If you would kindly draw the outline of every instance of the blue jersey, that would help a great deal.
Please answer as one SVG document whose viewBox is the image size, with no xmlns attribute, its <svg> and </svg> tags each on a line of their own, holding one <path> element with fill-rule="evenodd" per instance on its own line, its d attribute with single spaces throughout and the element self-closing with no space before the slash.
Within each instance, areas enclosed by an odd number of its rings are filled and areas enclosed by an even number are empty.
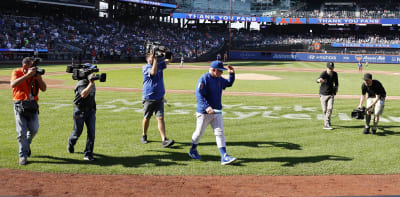
<svg viewBox="0 0 400 197">
<path fill-rule="evenodd" d="M 205 73 L 205 74 L 201 76 L 197 84 L 195 94 L 197 101 L 197 112 L 204 114 L 206 114 L 206 109 L 210 106 L 214 109 L 221 110 L 222 108 L 221 98 L 222 96 L 222 89 L 223 91 L 226 87 L 230 87 L 233 85 L 235 78 L 235 74 L 233 73 L 229 75 L 229 79 L 228 80 L 222 77 L 218 77 L 216 78 L 212 77 L 210 73 Z"/>
<path fill-rule="evenodd" d="M 143 86 L 142 99 L 145 100 L 159 100 L 163 98 L 165 93 L 165 89 L 163 79 L 163 70 L 166 69 L 166 65 L 164 61 L 163 61 L 159 63 L 158 62 L 157 73 L 153 76 L 151 76 L 150 73 L 152 68 L 152 64 L 147 64 L 142 68 L 143 78 Z"/>
</svg>

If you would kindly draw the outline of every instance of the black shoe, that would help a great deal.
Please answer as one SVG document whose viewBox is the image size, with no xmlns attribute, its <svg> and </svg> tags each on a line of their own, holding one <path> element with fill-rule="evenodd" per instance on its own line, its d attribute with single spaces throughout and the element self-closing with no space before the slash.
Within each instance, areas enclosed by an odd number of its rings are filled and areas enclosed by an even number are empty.
<svg viewBox="0 0 400 197">
<path fill-rule="evenodd" d="M 378 128 L 374 127 L 372 129 L 372 134 L 376 134 L 377 129 Z"/>
<path fill-rule="evenodd" d="M 143 135 L 145 136 L 142 136 L 140 140 L 142 144 L 147 144 L 148 143 L 147 139 L 147 135 Z"/>
<path fill-rule="evenodd" d="M 369 133 L 370 128 L 368 127 L 369 128 L 364 128 L 363 134 L 369 134 L 370 132 Z"/>
<path fill-rule="evenodd" d="M 84 160 L 93 161 L 94 161 L 94 157 L 91 155 L 86 155 L 85 157 L 84 155 Z"/>
<path fill-rule="evenodd" d="M 68 143 L 67 149 L 69 153 L 74 153 L 74 146 L 69 144 Z"/>
<path fill-rule="evenodd" d="M 172 146 L 174 144 L 174 140 L 170 140 L 166 138 L 163 142 L 162 140 L 162 147 L 165 148 Z"/>
</svg>

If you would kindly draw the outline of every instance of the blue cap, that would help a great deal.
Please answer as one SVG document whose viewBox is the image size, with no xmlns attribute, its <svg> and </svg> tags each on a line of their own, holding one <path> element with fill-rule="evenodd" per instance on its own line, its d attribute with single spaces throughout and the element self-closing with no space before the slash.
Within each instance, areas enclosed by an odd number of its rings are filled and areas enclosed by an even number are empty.
<svg viewBox="0 0 400 197">
<path fill-rule="evenodd" d="M 210 67 L 213 68 L 217 69 L 222 71 L 227 70 L 227 69 L 223 67 L 223 65 L 222 61 L 213 61 L 212 63 L 211 61 Z"/>
</svg>

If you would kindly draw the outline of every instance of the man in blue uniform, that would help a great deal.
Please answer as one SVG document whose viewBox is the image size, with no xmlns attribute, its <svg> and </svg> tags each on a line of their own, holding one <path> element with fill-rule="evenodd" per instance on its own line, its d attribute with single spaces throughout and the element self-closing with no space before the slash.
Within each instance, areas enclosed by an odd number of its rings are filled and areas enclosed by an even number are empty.
<svg viewBox="0 0 400 197">
<path fill-rule="evenodd" d="M 161 137 L 162 143 L 162 147 L 164 148 L 172 146 L 174 144 L 174 140 L 170 140 L 166 138 L 165 126 L 164 117 L 164 101 L 165 89 L 163 79 L 163 70 L 167 68 L 167 64 L 172 61 L 172 55 L 170 59 L 165 59 L 165 61 L 157 62 L 157 58 L 152 51 L 151 53 L 147 54 L 146 57 L 147 64 L 142 68 L 143 78 L 144 78 L 143 85 L 143 90 L 142 94 L 144 118 L 142 122 L 142 132 L 143 130 L 141 141 L 144 145 L 148 143 L 147 138 L 147 132 L 152 114 L 155 113 L 158 123 L 158 127 Z"/>
<path fill-rule="evenodd" d="M 210 66 L 209 72 L 201 76 L 197 84 L 195 93 L 197 101 L 197 110 L 196 115 L 197 121 L 196 128 L 192 136 L 192 146 L 189 153 L 189 156 L 194 159 L 201 159 L 197 149 L 200 139 L 209 124 L 212 126 L 216 140 L 217 146 L 221 154 L 221 164 L 224 165 L 229 164 L 236 160 L 236 158 L 232 157 L 227 154 L 225 140 L 222 117 L 222 105 L 221 100 L 222 94 L 222 90 L 233 85 L 235 78 L 234 68 L 228 64 L 229 80 L 221 77 L 223 71 L 228 69 L 223 67 L 223 63 L 220 61 L 213 61 Z"/>
</svg>

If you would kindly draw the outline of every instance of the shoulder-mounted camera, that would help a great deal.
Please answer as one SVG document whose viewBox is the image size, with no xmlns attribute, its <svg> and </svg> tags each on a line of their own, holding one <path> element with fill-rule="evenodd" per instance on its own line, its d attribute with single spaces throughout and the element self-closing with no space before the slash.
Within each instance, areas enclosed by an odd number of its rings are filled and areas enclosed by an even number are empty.
<svg viewBox="0 0 400 197">
<path fill-rule="evenodd" d="M 351 117 L 355 119 L 363 120 L 365 116 L 366 112 L 366 108 L 364 107 L 356 109 L 354 109 L 351 113 Z"/>
<path fill-rule="evenodd" d="M 156 57 L 164 57 L 166 59 L 171 59 L 172 55 L 172 53 L 168 51 L 167 52 L 167 48 L 159 43 L 160 42 L 154 42 L 146 41 L 145 44 L 145 52 L 146 54 L 150 54 L 152 51 Z"/>
<path fill-rule="evenodd" d="M 36 75 L 43 75 L 45 74 L 45 70 L 38 67 L 39 63 L 41 60 L 40 58 L 35 58 L 33 61 L 32 68 L 35 68 L 36 72 Z"/>
<path fill-rule="evenodd" d="M 85 63 L 87 64 L 73 64 L 67 65 L 66 72 L 68 73 L 72 73 L 72 78 L 73 80 L 77 80 L 88 79 L 88 76 L 93 73 L 95 72 L 99 72 L 99 70 L 96 65 L 93 65 L 89 63 Z M 103 73 L 94 75 L 93 76 L 90 80 L 98 80 L 101 82 L 105 82 L 106 80 L 106 73 Z"/>
</svg>

